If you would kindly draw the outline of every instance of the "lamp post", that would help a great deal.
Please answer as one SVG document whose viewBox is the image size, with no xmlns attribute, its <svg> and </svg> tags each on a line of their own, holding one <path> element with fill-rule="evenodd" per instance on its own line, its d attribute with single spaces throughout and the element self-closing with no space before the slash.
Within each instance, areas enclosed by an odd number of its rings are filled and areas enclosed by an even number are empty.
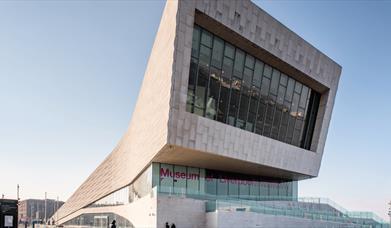
<svg viewBox="0 0 391 228">
<path fill-rule="evenodd" d="M 17 198 L 18 202 L 20 199 L 19 195 L 20 187 L 18 183 L 17 186 Z"/>
<path fill-rule="evenodd" d="M 391 200 L 389 203 L 389 209 L 388 214 L 390 218 L 390 227 L 391 225 Z"/>
<path fill-rule="evenodd" d="M 44 222 L 46 228 L 47 216 L 47 192 L 45 192 L 45 197 L 44 212 Z"/>
<path fill-rule="evenodd" d="M 59 204 L 58 206 L 59 201 L 59 197 L 57 195 L 56 202 L 56 213 L 55 211 L 56 215 L 56 228 L 58 225 L 58 211 L 59 207 L 58 209 Z"/>
</svg>

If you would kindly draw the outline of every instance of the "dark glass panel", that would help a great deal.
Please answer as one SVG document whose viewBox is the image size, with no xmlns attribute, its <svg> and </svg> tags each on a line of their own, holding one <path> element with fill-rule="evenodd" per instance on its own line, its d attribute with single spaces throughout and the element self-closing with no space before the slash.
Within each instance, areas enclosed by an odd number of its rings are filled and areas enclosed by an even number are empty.
<svg viewBox="0 0 391 228">
<path fill-rule="evenodd" d="M 205 66 L 205 67 L 209 67 L 211 55 L 211 49 L 203 45 L 201 45 L 200 50 L 200 52 L 199 63 Z"/>
<path fill-rule="evenodd" d="M 280 84 L 286 87 L 287 85 L 288 78 L 285 74 L 281 73 Z"/>
<path fill-rule="evenodd" d="M 295 128 L 301 132 L 301 128 L 302 129 L 304 124 L 303 119 L 304 118 L 300 118 L 300 117 L 296 119 L 296 121 Z"/>
<path fill-rule="evenodd" d="M 280 141 L 285 141 L 286 132 L 288 127 L 289 113 L 290 103 L 286 102 L 284 102 L 284 104 L 282 108 L 282 115 L 281 126 L 279 132 L 279 137 L 278 137 Z"/>
<path fill-rule="evenodd" d="M 222 73 L 222 77 L 226 79 L 231 79 L 232 72 L 233 68 L 233 60 L 230 59 L 226 57 L 224 57 L 223 62 Z"/>
<path fill-rule="evenodd" d="M 295 92 L 299 94 L 301 94 L 302 86 L 302 84 L 300 82 L 296 81 L 295 86 Z"/>
<path fill-rule="evenodd" d="M 203 66 L 200 63 L 199 67 L 197 85 L 195 95 L 194 112 L 198 115 L 204 116 L 205 106 L 206 95 L 208 83 L 208 74 L 209 74 L 208 70 L 209 70 L 207 67 Z"/>
<path fill-rule="evenodd" d="M 201 31 L 200 33 L 200 28 L 198 26 L 194 26 L 193 32 L 192 45 L 192 54 L 190 54 L 194 57 L 198 58 L 199 52 L 200 35 Z"/>
<path fill-rule="evenodd" d="M 228 111 L 229 100 L 230 92 L 230 80 L 223 77 L 222 76 L 219 102 L 218 111 L 217 121 L 218 120 L 220 122 L 226 123 L 226 118 Z"/>
<path fill-rule="evenodd" d="M 250 89 L 252 80 L 253 70 L 249 69 L 250 68 L 245 67 L 243 75 L 243 86 L 247 87 L 246 88 L 246 92 L 248 93 L 249 89 Z"/>
<path fill-rule="evenodd" d="M 248 54 L 246 54 L 245 66 L 251 69 L 254 69 L 254 57 Z"/>
<path fill-rule="evenodd" d="M 217 113 L 217 109 L 219 97 L 220 85 L 220 75 L 221 71 L 213 67 L 211 67 L 210 72 L 210 76 L 208 93 L 208 97 L 206 103 L 206 107 L 205 116 L 210 119 L 216 119 Z"/>
<path fill-rule="evenodd" d="M 274 118 L 272 128 L 272 132 L 271 137 L 275 139 L 279 138 L 278 137 L 280 124 L 281 122 L 282 113 L 282 109 L 281 109 L 280 105 L 276 105 L 276 108 L 274 114 Z"/>
<path fill-rule="evenodd" d="M 257 113 L 258 99 L 260 99 L 256 96 L 252 96 L 250 102 L 250 108 L 249 112 L 256 114 Z"/>
<path fill-rule="evenodd" d="M 230 58 L 233 59 L 234 57 L 235 52 L 235 48 L 231 45 L 227 43 L 225 43 L 225 47 L 224 54 L 225 56 Z"/>
<path fill-rule="evenodd" d="M 261 95 L 266 96 L 269 94 L 270 81 L 271 80 L 265 77 L 264 76 L 262 80 L 261 91 Z"/>
<path fill-rule="evenodd" d="M 236 89 L 232 88 L 231 91 L 230 103 L 229 108 L 228 120 L 228 124 L 235 126 L 235 122 L 238 106 L 239 105 L 240 91 Z"/>
<path fill-rule="evenodd" d="M 211 65 L 217 67 L 215 68 L 221 69 L 222 62 L 223 58 L 224 42 L 223 40 L 217 37 L 214 37 L 212 53 L 212 58 Z"/>
<path fill-rule="evenodd" d="M 253 85 L 258 87 L 259 89 L 261 85 L 261 83 L 262 77 L 264 64 L 263 63 L 263 62 L 257 60 L 255 64 L 254 71 L 253 81 Z"/>
<path fill-rule="evenodd" d="M 190 68 L 189 79 L 188 89 L 187 100 L 187 111 L 189 112 L 193 112 L 194 102 L 195 94 L 196 82 L 198 63 L 197 59 L 193 58 L 191 58 Z"/>
<path fill-rule="evenodd" d="M 294 146 L 299 146 L 300 140 L 300 130 L 296 129 L 294 129 L 293 136 L 291 144 L 296 145 Z"/>
<path fill-rule="evenodd" d="M 240 102 L 240 105 L 238 118 L 236 124 L 236 126 L 242 129 L 245 129 L 245 124 L 247 119 L 249 104 L 249 98 L 247 94 L 242 94 Z"/>
<path fill-rule="evenodd" d="M 296 118 L 291 115 L 289 115 L 288 118 L 289 119 L 288 122 L 288 126 L 286 135 L 285 140 L 285 142 L 290 143 L 291 143 L 293 135 L 293 134 L 295 123 Z"/>
<path fill-rule="evenodd" d="M 293 117 L 297 117 L 298 104 L 299 102 L 300 96 L 296 93 L 294 93 L 292 102 L 291 107 L 291 114 Z"/>
<path fill-rule="evenodd" d="M 225 123 L 228 121 L 226 120 L 229 109 L 230 87 L 231 89 L 231 78 L 233 67 L 233 60 L 229 58 L 225 57 L 224 57 L 223 61 L 223 65 L 221 81 L 221 90 L 220 95 L 219 108 L 217 120 L 221 122 Z"/>
<path fill-rule="evenodd" d="M 265 114 L 267 106 L 266 105 L 265 100 L 262 100 L 262 97 L 261 100 L 259 103 L 258 110 L 256 118 L 256 125 L 255 132 L 258 134 L 262 134 L 263 132 L 263 127 Z"/>
<path fill-rule="evenodd" d="M 304 138 L 302 141 L 301 147 L 302 147 L 309 150 L 311 148 L 311 144 L 313 135 L 313 132 L 315 127 L 317 114 L 321 97 L 320 94 L 314 91 L 311 91 L 311 93 L 309 101 L 308 110 L 304 131 L 302 138 Z"/>
<path fill-rule="evenodd" d="M 265 122 L 263 131 L 263 135 L 269 137 L 270 137 L 272 124 L 273 122 L 274 113 L 275 109 L 275 101 L 273 101 L 277 98 L 271 95 L 268 100 L 266 114 L 265 118 Z"/>
<path fill-rule="evenodd" d="M 309 88 L 307 86 L 303 86 L 301 95 L 299 105 L 299 107 L 306 108 L 306 105 L 309 92 Z"/>
<path fill-rule="evenodd" d="M 296 119 L 298 115 L 298 105 L 300 97 L 296 92 L 294 92 L 293 97 L 293 99 L 291 105 L 289 122 L 287 138 L 289 141 L 289 143 L 295 144 L 296 142 L 297 141 L 294 142 L 292 141 L 294 136 L 296 136 L 294 132 Z M 296 84 L 298 84 L 297 81 Z M 300 84 L 299 86 L 301 86 Z M 294 139 L 296 140 L 296 138 Z M 295 87 L 296 89 L 296 86 Z"/>
<path fill-rule="evenodd" d="M 250 98 L 250 104 L 248 117 L 246 125 L 246 130 L 253 132 L 254 131 L 254 127 L 256 119 L 257 108 L 258 104 L 258 97 L 254 96 Z"/>
<path fill-rule="evenodd" d="M 202 44 L 210 48 L 212 47 L 212 34 L 209 32 L 205 30 L 202 30 L 201 39 L 201 44 Z"/>
<path fill-rule="evenodd" d="M 299 131 L 298 141 L 296 145 L 299 146 L 302 142 L 302 138 L 304 127 L 304 115 L 305 111 L 304 109 L 299 107 L 298 112 L 298 116 L 296 122 L 295 128 Z"/>
<path fill-rule="evenodd" d="M 280 86 L 278 90 L 277 103 L 282 104 L 284 103 L 284 98 L 286 90 L 286 88 L 280 85 Z"/>
<path fill-rule="evenodd" d="M 290 102 L 292 101 L 294 88 L 295 82 L 293 79 L 289 78 L 288 82 L 287 89 L 285 97 L 285 101 L 286 100 Z"/>
<path fill-rule="evenodd" d="M 246 125 L 246 130 L 252 132 L 254 131 L 254 127 L 256 115 L 255 113 L 249 113 L 248 118 Z"/>
<path fill-rule="evenodd" d="M 270 89 L 270 93 L 274 95 L 278 95 L 277 94 L 280 78 L 280 72 L 278 70 L 274 69 L 273 70 L 272 79 Z"/>
<path fill-rule="evenodd" d="M 268 78 L 271 78 L 272 73 L 272 69 L 271 66 L 270 66 L 266 64 L 265 65 L 263 75 Z"/>
<path fill-rule="evenodd" d="M 242 50 L 238 49 L 236 49 L 234 64 L 234 75 L 240 78 L 242 78 L 243 69 L 244 65 L 244 52 Z"/>
</svg>

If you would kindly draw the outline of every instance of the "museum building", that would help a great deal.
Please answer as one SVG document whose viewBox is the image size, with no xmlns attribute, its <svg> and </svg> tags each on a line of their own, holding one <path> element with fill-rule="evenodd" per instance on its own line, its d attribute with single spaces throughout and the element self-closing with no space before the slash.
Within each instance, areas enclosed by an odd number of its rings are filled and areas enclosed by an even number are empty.
<svg viewBox="0 0 391 228">
<path fill-rule="evenodd" d="M 311 227 L 315 223 L 322 227 L 367 227 L 371 224 L 382 224 L 378 217 L 350 213 L 330 201 L 319 199 L 302 199 L 298 197 L 298 184 L 301 180 L 317 177 L 319 170 L 342 67 L 250 1 L 219 0 L 167 1 L 148 63 L 141 89 L 128 130 L 111 153 L 53 216 L 58 224 L 68 227 L 92 226 L 105 227 L 115 219 L 118 227 L 165 227 L 166 223 L 182 227 L 224 227 L 238 225 L 253 227 L 275 227 L 295 224 L 299 227 Z"/>
</svg>

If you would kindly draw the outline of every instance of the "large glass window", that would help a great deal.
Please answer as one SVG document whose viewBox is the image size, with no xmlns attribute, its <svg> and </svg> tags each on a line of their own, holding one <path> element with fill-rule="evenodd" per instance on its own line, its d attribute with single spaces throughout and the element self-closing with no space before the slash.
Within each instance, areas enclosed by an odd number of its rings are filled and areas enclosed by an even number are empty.
<svg viewBox="0 0 391 228">
<path fill-rule="evenodd" d="M 63 224 L 60 225 L 63 227 L 88 227 L 101 228 L 105 228 L 109 227 L 112 221 L 115 220 L 116 222 L 116 226 L 119 228 L 131 228 L 135 227 L 129 220 L 117 214 L 111 213 L 85 213 L 87 214 L 82 214 L 68 221 Z"/>
<path fill-rule="evenodd" d="M 282 72 L 258 59 L 199 26 L 195 25 L 193 33 L 193 38 L 186 111 L 205 117 L 284 142 L 307 149 L 311 148 L 312 135 L 314 130 L 317 112 L 319 106 L 320 94 L 303 84 L 295 80 Z"/>
<path fill-rule="evenodd" d="M 156 179 L 156 170 L 152 170 L 152 166 L 149 166 L 142 174 L 129 185 L 126 186 L 109 194 L 106 196 L 87 206 L 88 207 L 95 207 L 116 206 L 128 204 L 151 193 L 153 185 L 153 179 Z M 173 166 L 167 165 L 162 165 L 170 168 Z M 166 185 L 165 180 L 164 180 L 162 185 Z M 153 176 L 153 172 L 155 172 L 155 176 Z"/>
<path fill-rule="evenodd" d="M 131 201 L 129 195 L 130 197 L 130 186 L 126 186 L 112 193 L 89 205 L 88 207 L 98 207 L 113 206 L 124 205 L 130 203 Z"/>
</svg>

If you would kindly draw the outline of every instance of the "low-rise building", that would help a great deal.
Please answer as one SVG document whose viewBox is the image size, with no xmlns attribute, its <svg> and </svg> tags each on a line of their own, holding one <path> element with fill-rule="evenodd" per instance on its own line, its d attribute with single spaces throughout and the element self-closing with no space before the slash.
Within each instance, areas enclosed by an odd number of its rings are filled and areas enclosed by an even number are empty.
<svg viewBox="0 0 391 228">
<path fill-rule="evenodd" d="M 26 199 L 28 200 L 23 200 L 19 202 L 19 212 L 18 219 L 19 223 L 26 223 L 24 222 L 30 223 L 33 221 L 44 221 L 45 217 L 48 221 L 57 210 L 60 207 L 64 204 L 64 202 L 51 199 L 47 199 L 46 202 L 46 217 L 45 214 L 45 199 Z"/>
</svg>

